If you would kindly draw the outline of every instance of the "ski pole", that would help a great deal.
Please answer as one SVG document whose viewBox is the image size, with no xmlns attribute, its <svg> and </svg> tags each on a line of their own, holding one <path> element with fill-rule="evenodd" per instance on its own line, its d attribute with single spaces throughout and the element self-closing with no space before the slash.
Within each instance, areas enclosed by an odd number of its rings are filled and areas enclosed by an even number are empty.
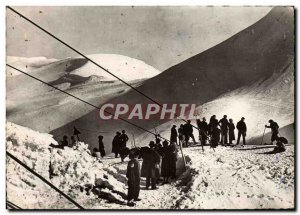
<svg viewBox="0 0 300 215">
<path fill-rule="evenodd" d="M 263 141 L 266 128 L 265 126 L 264 130 L 261 142 L 261 146 L 263 142 Z"/>
</svg>

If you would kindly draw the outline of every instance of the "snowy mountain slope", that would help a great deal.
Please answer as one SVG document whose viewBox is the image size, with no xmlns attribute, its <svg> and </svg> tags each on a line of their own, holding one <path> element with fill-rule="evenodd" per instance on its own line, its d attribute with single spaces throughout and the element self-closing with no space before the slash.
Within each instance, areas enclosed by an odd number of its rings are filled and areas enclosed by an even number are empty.
<svg viewBox="0 0 300 215">
<path fill-rule="evenodd" d="M 182 167 L 182 160 L 179 154 L 177 165 L 177 180 L 172 180 L 170 184 L 160 185 L 158 190 L 145 190 L 145 178 L 141 178 L 140 201 L 133 207 L 127 207 L 126 202 L 127 186 L 126 171 L 128 158 L 122 163 L 117 159 L 112 156 L 107 156 L 99 162 L 95 158 L 91 157 L 86 145 L 81 142 L 77 150 L 69 148 L 49 150 L 49 143 L 57 144 L 50 134 L 44 134 L 7 122 L 7 150 L 70 196 L 86 209 L 221 209 L 265 209 L 294 208 L 294 146 L 288 146 L 286 152 L 282 154 L 265 155 L 260 153 L 270 151 L 270 148 L 255 149 L 247 148 L 247 150 L 218 147 L 215 152 L 205 146 L 205 153 L 200 148 L 194 147 L 182 149 L 188 163 L 186 171 Z M 7 157 L 7 199 L 26 209 L 70 209 L 75 207 L 21 167 L 12 160 Z M 81 188 L 91 187 L 97 184 L 99 180 L 108 183 L 105 188 L 98 188 L 89 193 L 89 190 L 81 192 Z M 49 170 L 50 160 L 54 171 L 57 176 L 49 177 Z M 108 188 L 109 184 L 114 188 Z"/>
<path fill-rule="evenodd" d="M 247 144 L 260 144 L 262 135 L 264 130 L 264 125 L 268 124 L 268 120 L 272 119 L 278 123 L 281 128 L 286 127 L 280 130 L 280 134 L 288 139 L 290 143 L 294 143 L 294 127 L 289 125 L 294 124 L 294 61 L 292 58 L 289 63 L 276 73 L 275 73 L 269 78 L 264 80 L 260 80 L 255 83 L 224 94 L 214 100 L 196 108 L 195 114 L 200 118 L 204 117 L 208 120 L 214 113 L 219 121 L 225 114 L 228 118 L 232 118 L 235 124 L 239 121 L 242 116 L 245 117 L 245 121 L 247 125 Z M 179 125 L 183 123 L 181 120 L 177 119 L 168 122 L 155 128 L 165 137 L 170 137 L 170 129 L 173 124 Z M 270 129 L 267 128 L 264 142 L 270 143 Z M 144 140 L 146 139 L 150 141 L 153 137 L 152 135 L 144 134 L 139 138 Z M 196 126 L 195 119 L 191 122 Z M 199 132 L 194 131 L 197 137 Z M 235 130 L 235 134 L 237 135 L 237 130 Z"/>
<path fill-rule="evenodd" d="M 212 109 L 205 112 L 201 110 L 201 114 L 207 117 L 213 114 L 217 114 L 219 119 L 223 116 L 223 112 L 234 118 L 235 122 L 243 115 L 247 118 L 250 128 L 249 139 L 262 134 L 264 125 L 271 117 L 278 121 L 281 127 L 294 122 L 293 96 L 294 90 L 293 76 L 294 68 L 293 60 L 294 50 L 294 12 L 292 7 L 275 7 L 264 17 L 256 23 L 223 42 L 210 49 L 172 67 L 158 75 L 146 81 L 137 88 L 139 90 L 162 104 L 196 104 L 199 108 L 208 107 Z M 140 135 L 140 141 L 147 135 L 143 131 L 119 120 L 103 121 L 99 122 L 99 116 L 95 121 L 95 116 L 99 115 L 99 110 L 94 110 L 79 119 L 53 131 L 55 135 L 61 130 L 67 132 L 74 125 L 82 125 L 92 130 L 101 126 L 112 133 L 106 135 L 106 144 L 109 148 L 115 131 L 125 129 L 131 134 Z M 153 102 L 131 90 L 113 99 L 108 103 L 119 104 L 147 104 Z M 134 119 L 129 121 L 150 130 L 160 126 L 164 126 L 163 131 L 167 131 L 165 138 L 169 138 L 169 126 L 162 125 L 168 120 L 138 120 Z M 256 100 L 250 103 L 254 105 L 249 113 L 239 106 L 246 103 L 243 101 L 251 98 Z M 84 138 L 92 147 L 97 142 L 96 137 L 85 133 Z M 258 119 L 254 119 L 253 114 L 262 108 L 263 112 Z M 282 76 L 287 71 L 288 80 L 285 86 L 281 87 L 285 80 Z M 231 97 L 221 97 L 232 91 Z M 268 105 L 271 100 L 274 107 Z M 282 88 L 286 91 L 281 93 Z M 264 115 L 265 111 L 270 113 Z M 269 114 L 275 110 L 274 114 Z M 260 86 L 263 81 L 264 85 Z"/>
<path fill-rule="evenodd" d="M 45 57 L 34 57 L 30 58 L 11 56 L 7 56 L 6 59 L 6 63 L 11 64 L 20 69 L 26 72 L 30 72 L 37 69 L 41 67 L 57 61 L 57 59 L 48 59 Z M 8 77 L 12 77 L 20 74 L 19 72 L 12 69 L 8 67 L 6 71 L 7 78 Z"/>
<path fill-rule="evenodd" d="M 11 77 L 7 77 L 7 116 L 8 120 L 40 131 L 47 132 L 64 125 L 81 117 L 93 109 L 90 107 L 27 76 L 23 74 Z M 88 63 L 86 59 L 78 58 L 70 58 L 48 64 L 30 72 L 30 74 L 44 81 L 83 99 L 95 105 L 99 105 L 112 98 L 127 91 L 128 87 L 115 79 L 110 77 L 98 68 L 97 69 Z M 105 61 L 104 65 L 112 72 L 118 75 L 122 74 L 131 85 L 137 85 L 143 82 L 145 78 L 154 76 L 160 72 L 142 62 L 128 57 L 117 55 L 99 55 L 88 56 L 100 63 Z M 12 62 L 12 66 L 19 67 Z M 107 58 L 111 58 L 110 62 Z"/>
</svg>

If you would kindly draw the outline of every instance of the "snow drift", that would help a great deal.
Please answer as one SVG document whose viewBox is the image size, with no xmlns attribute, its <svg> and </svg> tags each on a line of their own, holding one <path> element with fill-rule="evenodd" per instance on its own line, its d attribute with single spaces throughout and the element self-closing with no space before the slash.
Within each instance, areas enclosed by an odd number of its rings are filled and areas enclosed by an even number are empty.
<svg viewBox="0 0 300 215">
<path fill-rule="evenodd" d="M 50 143 L 58 144 L 51 135 L 37 132 L 27 128 L 8 122 L 6 126 L 7 131 L 6 136 L 7 144 L 7 150 L 25 164 L 39 174 L 49 181 L 76 201 L 85 205 L 87 199 L 96 199 L 99 205 L 104 205 L 104 200 L 98 198 L 97 193 L 87 193 L 84 189 L 90 189 L 101 182 L 105 182 L 107 186 L 115 189 L 110 190 L 104 187 L 102 191 L 98 190 L 99 193 L 104 192 L 109 194 L 117 199 L 124 199 L 118 193 L 126 193 L 125 185 L 115 180 L 113 176 L 108 173 L 109 168 L 105 171 L 103 163 L 92 156 L 85 143 L 79 141 L 77 149 L 67 147 L 63 150 L 49 147 Z M 7 156 L 7 176 L 6 180 L 7 190 L 7 199 L 12 202 L 25 209 L 42 209 L 77 208 L 65 199 L 43 182 Z M 50 174 L 50 163 L 51 167 L 51 177 Z M 115 193 L 111 192 L 115 190 Z"/>
</svg>

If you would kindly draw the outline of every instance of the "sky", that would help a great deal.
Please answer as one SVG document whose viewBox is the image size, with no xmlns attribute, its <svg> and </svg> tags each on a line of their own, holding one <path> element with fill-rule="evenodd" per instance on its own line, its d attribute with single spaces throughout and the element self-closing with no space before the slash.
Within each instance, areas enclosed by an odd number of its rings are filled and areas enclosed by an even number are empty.
<svg viewBox="0 0 300 215">
<path fill-rule="evenodd" d="M 272 7 L 225 7 L 177 6 L 151 7 L 126 6 L 118 7 L 73 7 L 36 7 L 12 7 L 19 12 L 38 24 L 68 44 L 85 54 L 120 54 L 141 60 L 157 69 L 162 71 L 214 46 L 256 22 L 263 17 L 270 11 Z M 33 57 L 42 56 L 59 59 L 78 56 L 77 54 L 8 9 L 6 13 L 6 48 L 8 56 Z"/>
</svg>

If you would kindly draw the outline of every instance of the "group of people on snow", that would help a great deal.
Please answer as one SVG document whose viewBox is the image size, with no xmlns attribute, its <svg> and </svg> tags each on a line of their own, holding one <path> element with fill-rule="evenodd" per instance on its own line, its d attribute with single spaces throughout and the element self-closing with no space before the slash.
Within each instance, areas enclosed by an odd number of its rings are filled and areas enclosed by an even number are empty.
<svg viewBox="0 0 300 215">
<path fill-rule="evenodd" d="M 246 145 L 246 138 L 247 128 L 244 117 L 235 125 L 232 119 L 227 120 L 227 115 L 224 115 L 222 119 L 218 120 L 215 115 L 212 115 L 208 124 L 205 117 L 196 120 L 197 128 L 191 124 L 191 120 L 187 120 L 185 124 L 181 124 L 177 130 L 174 124 L 171 129 L 170 142 L 156 133 L 154 141 L 150 141 L 149 146 L 129 149 L 127 145 L 129 138 L 124 129 L 122 132 L 117 131 L 112 143 L 112 152 L 116 158 L 121 157 L 122 163 L 126 157 L 129 156 L 129 161 L 127 167 L 126 177 L 128 178 L 128 200 L 127 205 L 134 206 L 136 201 L 139 201 L 140 183 L 141 177 L 145 177 L 146 181 L 146 189 L 157 189 L 158 184 L 165 184 L 176 178 L 177 146 L 189 147 L 190 138 L 196 145 L 193 128 L 199 131 L 199 140 L 204 151 L 203 146 L 208 145 L 214 149 L 220 144 L 223 146 L 232 146 L 235 139 L 235 128 L 238 132 L 236 145 L 239 145 L 241 137 L 243 139 L 242 146 Z M 271 145 L 276 140 L 276 145 L 272 153 L 284 152 L 287 141 L 284 137 L 279 137 L 279 126 L 275 121 L 269 120 L 270 125 L 265 125 L 265 128 L 270 128 L 272 132 L 271 141 Z M 68 137 L 64 134 L 63 139 L 59 145 L 51 145 L 55 148 L 76 147 L 80 132 L 76 128 L 77 132 L 77 142 L 75 136 L 71 136 L 71 142 L 68 141 Z M 96 157 L 103 157 L 106 155 L 103 142 L 103 136 L 99 135 L 98 138 L 99 149 L 94 148 L 92 155 Z M 138 159 L 142 159 L 142 164 L 141 168 Z"/>
</svg>

